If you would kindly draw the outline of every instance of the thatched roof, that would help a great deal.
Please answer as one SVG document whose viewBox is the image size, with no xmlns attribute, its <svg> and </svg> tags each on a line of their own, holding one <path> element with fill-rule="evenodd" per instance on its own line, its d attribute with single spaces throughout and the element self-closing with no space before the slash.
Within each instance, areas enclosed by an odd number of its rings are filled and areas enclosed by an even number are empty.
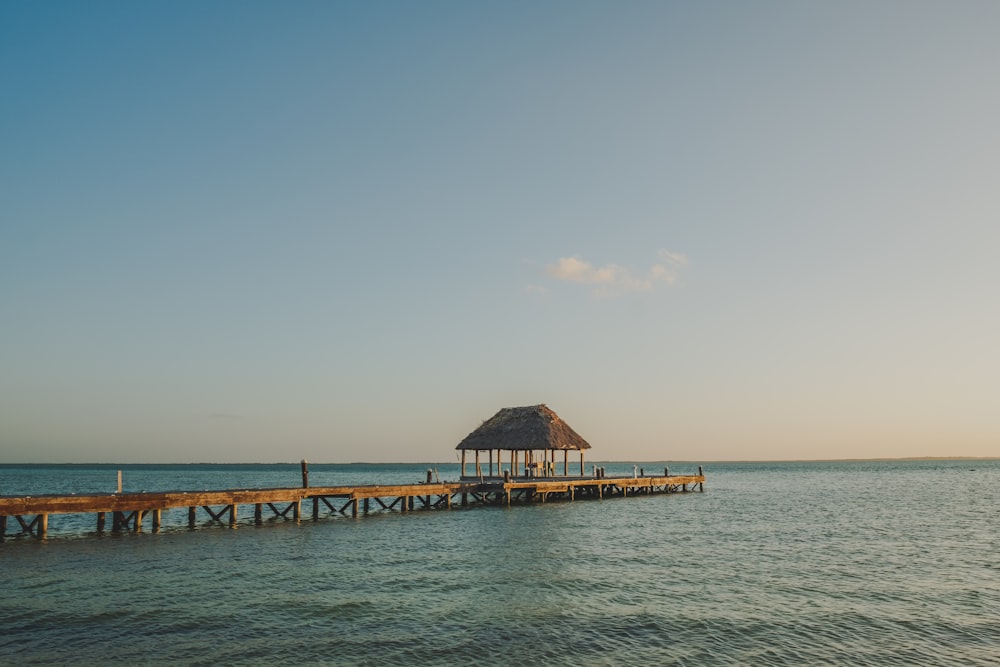
<svg viewBox="0 0 1000 667">
<path fill-rule="evenodd" d="M 503 449 L 501 450 L 546 450 L 550 449 L 569 450 L 589 449 L 591 446 L 553 411 L 542 404 L 533 406 L 504 408 L 461 441 L 455 449 L 478 450 Z"/>
</svg>

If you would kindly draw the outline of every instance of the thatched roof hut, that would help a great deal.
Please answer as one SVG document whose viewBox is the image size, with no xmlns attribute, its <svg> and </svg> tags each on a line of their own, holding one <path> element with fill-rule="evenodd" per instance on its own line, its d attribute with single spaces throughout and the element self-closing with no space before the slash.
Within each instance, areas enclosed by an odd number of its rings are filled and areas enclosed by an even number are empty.
<svg viewBox="0 0 1000 667">
<path fill-rule="evenodd" d="M 507 471 L 515 477 L 523 470 L 524 476 L 551 475 L 555 472 L 555 450 L 563 450 L 564 475 L 568 475 L 568 451 L 573 450 L 580 451 L 580 475 L 584 474 L 584 451 L 592 446 L 554 412 L 544 404 L 532 406 L 504 408 L 482 424 L 459 443 L 456 449 L 462 450 L 462 475 L 465 477 L 466 450 L 476 451 L 476 477 L 484 477 L 480 462 L 480 452 L 489 452 L 488 476 L 493 476 L 493 451 L 497 454 L 497 475 L 506 474 L 503 470 L 502 451 L 510 452 Z"/>
</svg>

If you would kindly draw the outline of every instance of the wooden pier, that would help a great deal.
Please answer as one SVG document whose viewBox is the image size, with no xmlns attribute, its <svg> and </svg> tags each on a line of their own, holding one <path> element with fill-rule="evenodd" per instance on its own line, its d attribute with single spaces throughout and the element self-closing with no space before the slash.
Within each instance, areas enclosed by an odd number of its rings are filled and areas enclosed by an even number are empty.
<svg viewBox="0 0 1000 667">
<path fill-rule="evenodd" d="M 201 522 L 237 527 L 239 520 L 239 506 L 254 505 L 253 524 L 263 524 L 265 517 L 297 521 L 302 520 L 303 506 L 314 521 L 326 516 L 350 516 L 355 518 L 374 512 L 405 512 L 460 507 L 607 498 L 703 490 L 705 477 L 700 466 L 697 475 L 670 475 L 667 469 L 662 476 L 605 477 L 601 475 L 585 477 L 464 477 L 458 482 L 428 482 L 412 484 L 309 487 L 307 473 L 303 463 L 303 486 L 290 488 L 240 489 L 197 492 L 154 492 L 75 495 L 0 496 L 0 538 L 28 535 L 43 539 L 47 536 L 49 516 L 55 514 L 95 514 L 95 532 L 141 532 L 147 524 L 153 533 L 163 529 L 163 510 L 187 509 L 187 527 L 193 529 Z"/>
</svg>

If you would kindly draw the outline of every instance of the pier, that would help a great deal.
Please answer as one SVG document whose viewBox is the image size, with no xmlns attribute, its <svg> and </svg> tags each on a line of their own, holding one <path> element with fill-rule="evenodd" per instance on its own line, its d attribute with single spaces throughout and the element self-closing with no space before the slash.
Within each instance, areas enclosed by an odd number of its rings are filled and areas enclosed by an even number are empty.
<svg viewBox="0 0 1000 667">
<path fill-rule="evenodd" d="M 307 469 L 303 463 L 303 486 L 290 488 L 238 489 L 192 492 L 176 491 L 75 495 L 0 496 L 0 539 L 19 536 L 47 537 L 50 514 L 94 514 L 95 534 L 151 531 L 155 533 L 164 528 L 163 511 L 187 508 L 186 522 L 177 527 L 193 529 L 206 523 L 236 528 L 239 523 L 239 506 L 254 506 L 253 518 L 243 521 L 258 526 L 268 518 L 301 522 L 304 510 L 314 522 L 324 517 L 347 516 L 358 518 L 376 512 L 405 513 L 420 510 L 449 510 L 455 507 L 495 506 L 678 493 L 704 490 L 704 474 L 700 466 L 697 475 L 670 475 L 666 469 L 663 475 L 637 475 L 629 477 L 604 477 L 599 474 L 587 477 L 515 477 L 509 476 L 463 478 L 456 482 L 425 482 L 410 484 L 309 487 Z"/>
<path fill-rule="evenodd" d="M 117 494 L 81 495 L 0 496 L 0 541 L 9 536 L 29 535 L 45 538 L 50 514 L 94 514 L 96 533 L 110 531 L 143 532 L 147 516 L 150 530 L 157 532 L 163 528 L 164 511 L 187 508 L 186 526 L 192 530 L 202 523 L 227 525 L 234 528 L 239 524 L 239 507 L 253 505 L 253 524 L 260 525 L 267 519 L 301 521 L 304 507 L 314 521 L 324 516 L 350 516 L 354 518 L 376 512 L 405 512 L 475 506 L 509 506 L 516 503 L 564 501 L 704 491 L 704 471 L 699 465 L 697 475 L 671 475 L 668 467 L 659 475 L 648 475 L 636 466 L 632 476 L 606 476 L 604 468 L 593 467 L 593 475 L 586 476 L 584 452 L 591 445 L 544 404 L 502 409 L 463 439 L 455 449 L 461 452 L 461 474 L 458 482 L 434 481 L 430 469 L 424 482 L 411 484 L 310 487 L 307 461 L 302 461 L 302 487 L 287 488 L 123 493 L 119 471 Z M 570 474 L 569 452 L 579 452 L 579 475 Z M 562 470 L 560 475 L 557 452 L 562 452 Z M 467 460 L 467 452 L 473 452 L 473 461 Z M 472 474 L 467 474 L 467 464 L 472 464 Z"/>
</svg>

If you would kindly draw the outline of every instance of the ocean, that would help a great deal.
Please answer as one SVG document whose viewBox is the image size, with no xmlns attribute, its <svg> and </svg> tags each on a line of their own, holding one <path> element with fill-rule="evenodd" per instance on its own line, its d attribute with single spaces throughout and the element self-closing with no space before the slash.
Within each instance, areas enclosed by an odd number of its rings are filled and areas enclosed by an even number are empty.
<svg viewBox="0 0 1000 667">
<path fill-rule="evenodd" d="M 1000 460 L 769 463 L 706 463 L 705 492 L 569 502 L 398 513 L 267 522 L 258 527 L 243 513 L 236 529 L 219 526 L 187 530 L 185 516 L 165 517 L 165 531 L 94 536 L 94 517 L 51 516 L 49 539 L 9 538 L 0 544 L 0 665 L 869 665 L 1000 665 Z M 0 495 L 113 492 L 121 468 L 125 491 L 299 486 L 299 463 L 278 465 L 186 465 L 0 466 Z M 431 467 L 441 479 L 458 479 L 456 464 L 310 465 L 310 486 L 421 481 Z M 644 469 L 693 474 L 698 465 L 646 461 Z M 631 474 L 633 463 L 602 463 L 611 474 Z"/>
</svg>

